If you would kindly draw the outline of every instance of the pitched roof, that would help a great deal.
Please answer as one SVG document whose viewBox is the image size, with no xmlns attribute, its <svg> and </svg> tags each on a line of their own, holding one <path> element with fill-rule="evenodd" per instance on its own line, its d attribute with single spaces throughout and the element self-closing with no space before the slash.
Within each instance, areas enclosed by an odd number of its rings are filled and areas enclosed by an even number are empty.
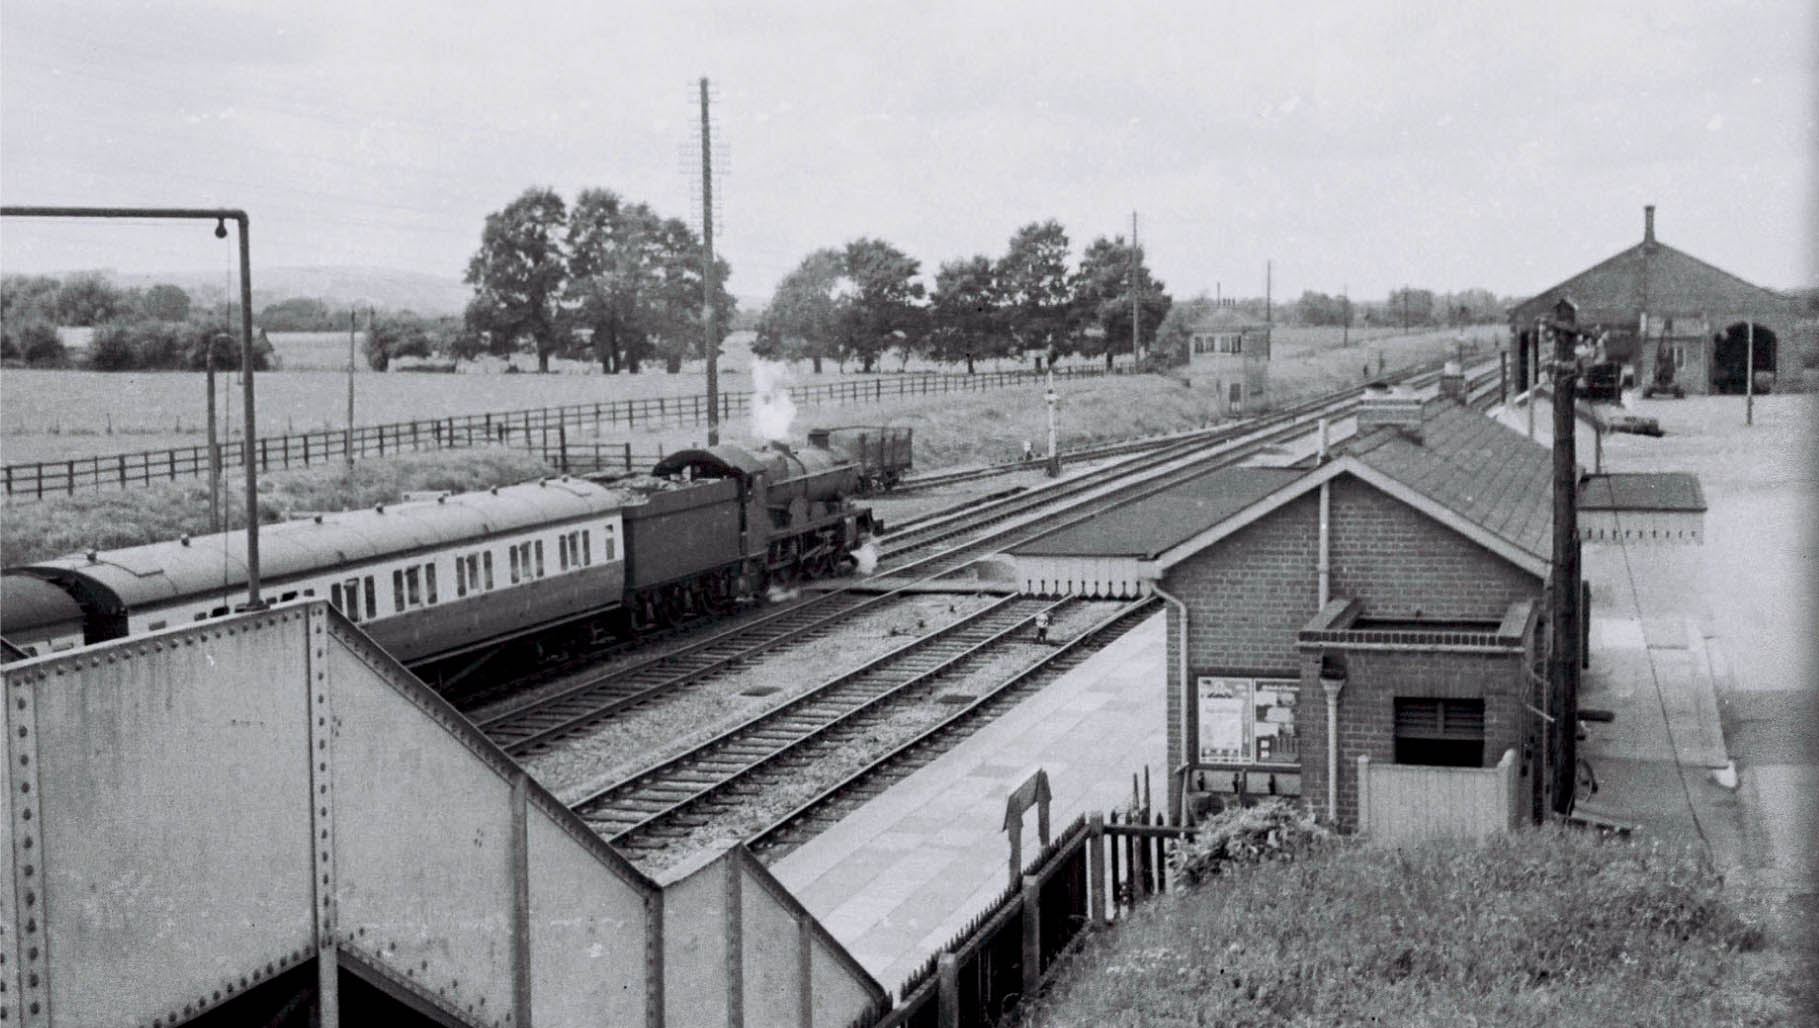
<svg viewBox="0 0 1819 1028">
<path fill-rule="evenodd" d="M 1446 406 L 1432 413 L 1424 423 L 1420 443 L 1392 428 L 1382 428 L 1341 448 L 1362 463 L 1541 561 L 1551 560 L 1552 491 L 1550 450 L 1491 418 L 1460 406 Z"/>
<path fill-rule="evenodd" d="M 1250 317 L 1237 308 L 1227 307 L 1220 307 L 1207 314 L 1194 320 L 1190 326 L 1190 331 L 1213 332 L 1262 329 L 1269 327 L 1266 322 Z"/>
<path fill-rule="evenodd" d="M 1147 560 L 1241 511 L 1253 503 L 1305 475 L 1303 471 L 1285 468 L 1234 467 L 1222 469 L 1184 481 L 1131 504 L 1125 504 L 1012 549 L 1013 556 L 1132 556 Z"/>
<path fill-rule="evenodd" d="M 1749 282 L 1656 240 L 1644 240 L 1515 306 L 1510 313 L 1511 323 L 1523 325 L 1545 316 L 1562 296 L 1579 306 L 1578 320 L 1581 325 L 1599 323 L 1633 325 L 1646 302 L 1648 313 L 1657 316 L 1709 314 L 1722 317 L 1746 314 L 1792 316 L 1794 304 L 1787 297 Z"/>
</svg>

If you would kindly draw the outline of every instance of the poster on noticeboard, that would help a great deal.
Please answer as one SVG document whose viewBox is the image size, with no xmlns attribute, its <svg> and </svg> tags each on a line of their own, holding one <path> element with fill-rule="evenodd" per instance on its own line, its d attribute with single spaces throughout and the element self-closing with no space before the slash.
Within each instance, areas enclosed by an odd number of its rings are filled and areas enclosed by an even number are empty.
<svg viewBox="0 0 1819 1028">
<path fill-rule="evenodd" d="M 1215 763 L 1247 760 L 1249 752 L 1246 712 L 1250 706 L 1253 682 L 1248 679 L 1201 677 L 1198 681 L 1198 762 Z"/>
</svg>

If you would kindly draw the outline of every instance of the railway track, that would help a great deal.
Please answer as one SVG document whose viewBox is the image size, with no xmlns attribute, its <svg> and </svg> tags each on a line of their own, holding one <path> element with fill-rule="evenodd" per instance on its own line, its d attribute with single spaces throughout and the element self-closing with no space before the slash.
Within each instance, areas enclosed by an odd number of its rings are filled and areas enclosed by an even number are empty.
<svg viewBox="0 0 1819 1028">
<path fill-rule="evenodd" d="M 1153 597 L 1127 603 L 1115 613 L 1057 648 L 1051 655 L 1012 676 L 907 741 L 892 748 L 745 840 L 748 846 L 767 863 L 780 858 L 929 763 L 1008 710 L 1078 666 L 1151 616 L 1159 606 Z"/>
<path fill-rule="evenodd" d="M 1232 463 L 1302 433 L 1321 417 L 1342 417 L 1357 405 L 1355 391 L 1319 404 L 1308 404 L 1263 420 L 1185 435 L 1159 445 L 1151 452 L 1066 481 L 981 504 L 973 502 L 886 537 L 876 578 L 895 580 L 901 587 L 879 596 L 863 597 L 849 586 L 837 588 L 779 612 L 739 624 L 677 650 L 585 679 L 538 701 L 481 720 L 478 727 L 515 757 L 546 750 L 565 736 L 594 727 L 626 711 L 722 673 L 755 656 L 805 641 L 903 596 L 903 589 L 941 578 L 985 556 L 1174 484 L 1180 476 Z M 970 539 L 933 554 L 900 563 L 886 564 L 962 535 Z M 1053 520 L 1056 506 L 1075 500 L 1064 521 Z M 1473 387 L 1481 390 L 1497 376 L 1480 372 Z M 1116 486 L 1117 479 L 1135 477 L 1134 481 Z M 996 525 L 1006 525 L 998 531 L 978 534 Z M 1429 373 L 1417 368 L 1409 378 Z"/>
<path fill-rule="evenodd" d="M 808 693 L 740 724 L 689 752 L 663 762 L 572 803 L 570 807 L 607 840 L 630 851 L 660 849 L 739 803 L 739 795 L 760 792 L 782 783 L 805 766 L 851 744 L 889 717 L 893 705 L 920 701 L 941 676 L 963 674 L 992 659 L 1005 644 L 1027 636 L 1026 629 L 1038 613 L 1058 611 L 1082 601 L 1010 597 L 825 682 Z"/>
</svg>

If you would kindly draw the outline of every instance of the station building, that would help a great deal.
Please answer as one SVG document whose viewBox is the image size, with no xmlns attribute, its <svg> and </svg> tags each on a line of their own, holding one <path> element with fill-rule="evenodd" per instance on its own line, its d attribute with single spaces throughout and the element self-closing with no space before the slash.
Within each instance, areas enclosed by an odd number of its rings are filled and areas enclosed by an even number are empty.
<svg viewBox="0 0 1819 1028">
<path fill-rule="evenodd" d="M 1639 386 L 1654 382 L 1663 367 L 1686 393 L 1743 393 L 1752 337 L 1757 391 L 1772 391 L 1778 374 L 1799 375 L 1792 342 L 1798 313 L 1793 300 L 1747 281 L 1656 240 L 1653 205 L 1645 207 L 1643 241 L 1516 305 L 1509 314 L 1515 361 L 1515 379 L 1521 389 L 1539 377 L 1539 366 L 1550 356 L 1536 326 L 1562 298 L 1577 304 L 1579 325 L 1603 331 L 1605 357 L 1625 363 Z"/>
<path fill-rule="evenodd" d="M 1193 381 L 1213 390 L 1219 398 L 1218 408 L 1223 415 L 1233 417 L 1254 414 L 1267 409 L 1269 401 L 1269 363 L 1271 355 L 1271 324 L 1246 315 L 1236 307 L 1235 300 L 1225 299 L 1218 307 L 1191 326 L 1188 353 L 1188 374 Z"/>
<path fill-rule="evenodd" d="M 1534 770 L 1544 689 L 1532 673 L 1545 653 L 1543 603 L 1551 549 L 1549 449 L 1448 397 L 1382 387 L 1367 393 L 1356 436 L 1310 466 L 1226 468 L 1186 481 L 1130 507 L 1071 526 L 1014 551 L 1024 592 L 1116 597 L 1155 594 L 1168 601 L 1167 727 L 1171 809 L 1193 811 L 1221 805 L 1235 793 L 1297 795 L 1346 830 L 1358 828 L 1364 791 L 1389 804 L 1429 803 L 1434 790 L 1466 795 L 1485 831 L 1502 829 L 1539 811 L 1539 777 Z M 1389 779 L 1359 786 L 1373 765 L 1387 771 L 1406 766 L 1433 773 L 1413 784 Z"/>
</svg>

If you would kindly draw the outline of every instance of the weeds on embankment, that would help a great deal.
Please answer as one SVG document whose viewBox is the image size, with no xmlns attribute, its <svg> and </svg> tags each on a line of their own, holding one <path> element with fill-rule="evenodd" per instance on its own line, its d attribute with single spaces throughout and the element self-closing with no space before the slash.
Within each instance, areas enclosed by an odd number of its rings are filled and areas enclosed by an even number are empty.
<svg viewBox="0 0 1819 1028">
<path fill-rule="evenodd" d="M 0 536 L 0 564 L 8 566 L 91 549 L 110 549 L 209 533 L 209 495 L 206 476 L 131 489 L 96 489 L 5 509 L 5 531 Z M 523 481 L 552 473 L 546 465 L 523 451 L 487 448 L 361 460 L 350 470 L 339 463 L 260 476 L 259 508 L 262 523 L 277 522 L 290 513 L 347 509 L 398 500 L 406 491 L 464 491 Z M 229 525 L 244 527 L 246 506 L 242 469 L 233 466 L 225 474 L 221 494 Z"/>
<path fill-rule="evenodd" d="M 1352 844 L 1322 847 L 1299 860 L 1237 867 L 1181 894 L 1159 900 L 1090 942 L 1022 1022 L 1027 1026 L 1186 1025 L 1547 1025 L 1551 1028 L 1617 1025 L 1802 1024 L 1801 992 L 1812 987 L 1800 964 L 1805 954 L 1769 938 L 1741 899 L 1690 854 L 1650 844 L 1601 840 L 1589 834 L 1543 828 L 1474 843 L 1447 842 L 1401 850 Z"/>
</svg>

